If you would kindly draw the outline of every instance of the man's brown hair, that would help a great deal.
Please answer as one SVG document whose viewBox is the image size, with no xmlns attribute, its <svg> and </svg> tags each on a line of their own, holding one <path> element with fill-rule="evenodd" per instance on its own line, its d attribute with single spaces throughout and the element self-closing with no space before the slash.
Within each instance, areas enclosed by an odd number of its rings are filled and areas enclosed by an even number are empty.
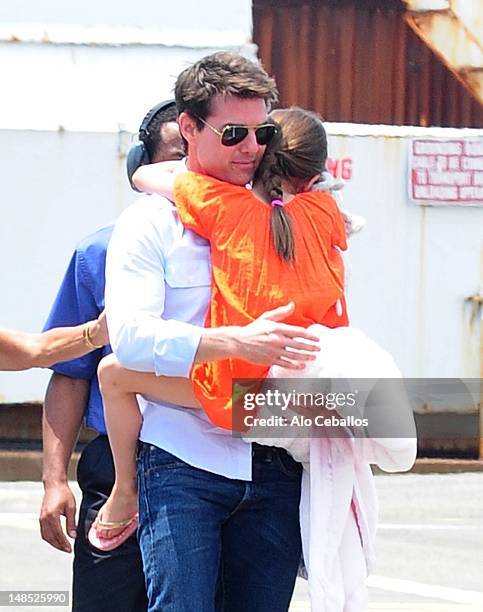
<svg viewBox="0 0 483 612">
<path fill-rule="evenodd" d="M 186 112 L 196 119 L 198 128 L 202 129 L 203 125 L 199 118 L 206 119 L 210 113 L 211 100 L 216 94 L 231 95 L 249 99 L 261 98 L 265 101 L 268 111 L 278 98 L 278 91 L 274 79 L 268 75 L 262 66 L 238 54 L 229 52 L 218 52 L 201 59 L 187 68 L 179 75 L 175 85 L 175 97 L 178 113 Z"/>
</svg>

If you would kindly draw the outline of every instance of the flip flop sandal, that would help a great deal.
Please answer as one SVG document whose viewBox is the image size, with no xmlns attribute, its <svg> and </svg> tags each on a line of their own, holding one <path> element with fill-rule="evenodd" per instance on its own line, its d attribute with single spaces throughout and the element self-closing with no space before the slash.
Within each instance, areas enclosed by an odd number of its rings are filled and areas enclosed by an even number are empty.
<svg viewBox="0 0 483 612">
<path fill-rule="evenodd" d="M 92 546 L 102 551 L 111 551 L 118 547 L 134 534 L 138 526 L 138 515 L 137 513 L 130 518 L 120 521 L 105 522 L 98 518 L 96 520 L 91 526 L 88 535 L 88 540 Z M 114 529 L 124 527 L 122 531 L 114 536 L 109 538 L 101 536 L 97 533 L 96 527 L 99 527 L 103 529 Z"/>
</svg>

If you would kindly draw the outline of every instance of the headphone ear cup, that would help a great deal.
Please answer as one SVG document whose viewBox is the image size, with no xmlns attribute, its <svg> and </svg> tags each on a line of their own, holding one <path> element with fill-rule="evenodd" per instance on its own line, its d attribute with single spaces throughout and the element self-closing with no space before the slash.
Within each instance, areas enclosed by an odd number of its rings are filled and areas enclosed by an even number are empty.
<svg viewBox="0 0 483 612">
<path fill-rule="evenodd" d="M 150 157 L 145 145 L 142 141 L 138 140 L 137 142 L 133 143 L 128 152 L 126 160 L 127 173 L 130 185 L 133 190 L 140 192 L 133 183 L 132 178 L 134 173 L 139 167 L 150 163 Z"/>
<path fill-rule="evenodd" d="M 131 146 L 128 152 L 126 162 L 128 178 L 132 189 L 140 193 L 133 183 L 132 178 L 134 173 L 140 166 L 150 164 L 151 161 L 149 153 L 144 143 L 141 139 L 149 135 L 149 128 L 151 123 L 154 118 L 160 111 L 164 111 L 170 108 L 176 108 L 176 104 L 174 99 L 170 99 L 159 103 L 149 110 L 142 122 L 139 131 L 138 141 Z"/>
</svg>

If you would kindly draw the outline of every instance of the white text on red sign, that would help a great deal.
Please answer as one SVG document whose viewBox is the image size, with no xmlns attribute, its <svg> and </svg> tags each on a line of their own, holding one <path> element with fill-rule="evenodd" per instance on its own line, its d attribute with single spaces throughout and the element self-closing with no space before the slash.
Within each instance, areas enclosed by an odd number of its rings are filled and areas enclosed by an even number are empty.
<svg viewBox="0 0 483 612">
<path fill-rule="evenodd" d="M 483 202 L 483 140 L 468 140 L 463 139 L 446 141 L 434 140 L 413 140 L 410 161 L 411 197 L 414 201 L 477 203 Z"/>
</svg>

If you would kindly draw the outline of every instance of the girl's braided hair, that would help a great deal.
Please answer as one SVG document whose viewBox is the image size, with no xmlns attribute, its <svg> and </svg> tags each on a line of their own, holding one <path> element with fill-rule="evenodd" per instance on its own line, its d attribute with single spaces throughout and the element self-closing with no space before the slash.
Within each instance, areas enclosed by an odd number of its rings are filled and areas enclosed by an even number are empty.
<svg viewBox="0 0 483 612">
<path fill-rule="evenodd" d="M 302 192 L 310 179 L 324 171 L 327 157 L 327 137 L 321 118 L 315 113 L 296 107 L 272 111 L 270 118 L 278 125 L 279 130 L 268 146 L 257 173 L 256 180 L 261 181 L 269 201 L 282 200 L 283 194 L 282 181 L 288 182 L 294 193 Z M 295 259 L 295 248 L 292 223 L 290 216 L 283 206 L 272 205 L 271 216 L 271 236 L 278 255 L 288 263 Z"/>
</svg>

